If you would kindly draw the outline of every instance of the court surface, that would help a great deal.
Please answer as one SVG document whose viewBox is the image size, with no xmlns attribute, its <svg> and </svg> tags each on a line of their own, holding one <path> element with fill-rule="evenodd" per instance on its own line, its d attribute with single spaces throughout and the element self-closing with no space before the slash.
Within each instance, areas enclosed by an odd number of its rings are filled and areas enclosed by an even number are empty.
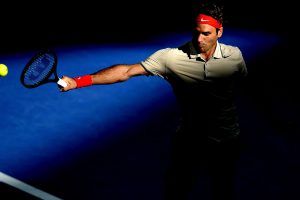
<svg viewBox="0 0 300 200">
<path fill-rule="evenodd" d="M 0 199 L 37 199 L 42 198 L 46 199 L 119 200 L 162 200 L 162 178 L 168 157 L 169 140 L 176 127 L 178 116 L 174 96 L 167 82 L 158 77 L 136 77 L 124 83 L 84 88 L 61 94 L 55 84 L 47 84 L 34 89 L 24 88 L 20 82 L 20 74 L 25 64 L 36 51 L 31 50 L 0 55 L 0 61 L 9 67 L 9 76 L 0 78 L 1 131 L 0 150 Z M 245 145 L 240 163 L 237 185 L 237 196 L 239 200 L 268 199 L 276 200 L 289 199 L 299 199 L 298 188 L 300 163 L 299 158 L 299 143 L 294 122 L 299 106 L 291 97 L 287 100 L 281 90 L 276 90 L 272 81 L 276 78 L 272 77 L 267 80 L 260 73 L 270 66 L 275 66 L 276 54 L 272 55 L 273 49 L 281 45 L 281 38 L 276 35 L 231 29 L 224 33 L 222 42 L 240 46 L 251 73 L 259 73 L 251 77 L 249 84 L 250 92 L 242 92 L 239 100 L 242 126 L 244 130 L 242 138 Z M 190 38 L 189 32 L 159 36 L 143 41 L 118 44 L 87 44 L 59 46 L 53 47 L 58 55 L 58 74 L 72 76 L 84 75 L 116 63 L 134 63 L 144 59 L 156 50 L 165 47 L 175 47 L 182 44 Z M 195 196 L 206 192 L 200 186 L 195 192 Z M 261 65 L 262 58 L 266 58 L 273 63 L 265 62 Z"/>
</svg>

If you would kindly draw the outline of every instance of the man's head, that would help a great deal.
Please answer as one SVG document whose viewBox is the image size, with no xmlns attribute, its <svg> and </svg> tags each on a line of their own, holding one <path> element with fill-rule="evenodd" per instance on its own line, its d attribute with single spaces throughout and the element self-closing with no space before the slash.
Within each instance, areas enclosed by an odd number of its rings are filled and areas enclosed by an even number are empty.
<svg viewBox="0 0 300 200">
<path fill-rule="evenodd" d="M 194 18 L 195 22 L 193 36 L 193 41 L 200 53 L 210 53 L 214 52 L 217 42 L 218 39 L 222 36 L 223 30 L 223 6 L 221 6 L 217 4 L 209 2 L 202 2 L 198 8 L 196 15 Z"/>
</svg>

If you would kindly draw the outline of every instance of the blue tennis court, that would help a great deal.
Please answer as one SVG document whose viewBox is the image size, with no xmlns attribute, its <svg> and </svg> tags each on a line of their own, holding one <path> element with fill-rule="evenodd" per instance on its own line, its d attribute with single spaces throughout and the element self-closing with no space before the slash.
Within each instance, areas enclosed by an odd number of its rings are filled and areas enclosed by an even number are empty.
<svg viewBox="0 0 300 200">
<path fill-rule="evenodd" d="M 60 199 L 134 200 L 160 200 L 163 188 L 162 178 L 168 157 L 168 148 L 170 136 L 174 133 L 178 118 L 175 99 L 168 83 L 158 77 L 136 77 L 126 82 L 117 84 L 84 88 L 61 94 L 55 84 L 48 84 L 32 89 L 24 88 L 20 82 L 21 71 L 30 57 L 35 54 L 37 49 L 33 49 L 0 55 L 0 62 L 6 64 L 9 69 L 8 76 L 0 78 L 1 108 L 0 172 L 5 176 L 0 176 L 0 189 L 13 199 L 17 196 L 21 199 L 36 199 L 30 192 L 20 192 L 28 185 L 47 193 Z M 240 164 L 238 184 L 238 198 L 242 200 L 265 199 L 296 199 L 300 162 L 298 158 L 299 144 L 294 139 L 293 131 L 298 130 L 294 122 L 299 106 L 292 98 L 287 101 L 295 109 L 289 110 L 280 106 L 281 96 L 275 99 L 267 94 L 263 95 L 264 91 L 275 91 L 271 82 L 265 81 L 264 88 L 257 88 L 259 81 L 266 80 L 254 74 L 249 81 L 250 92 L 242 91 L 239 101 L 245 146 Z M 165 47 L 175 47 L 190 39 L 190 33 L 165 34 L 136 42 L 120 43 L 108 43 L 57 45 L 53 47 L 58 56 L 58 74 L 72 76 L 84 75 L 116 63 L 134 63 L 144 59 L 156 50 Z M 254 73 L 263 71 L 262 67 L 269 67 L 275 63 L 260 63 L 259 59 L 267 56 L 282 45 L 282 37 L 271 33 L 245 31 L 238 29 L 227 29 L 222 37 L 221 42 L 240 46 L 250 71 Z M 287 121 L 291 128 L 282 130 L 270 122 L 269 116 L 280 116 L 279 120 Z M 270 113 L 266 113 L 265 104 L 270 106 Z M 201 194 L 202 190 L 200 186 L 195 192 Z M 11 182 L 13 177 L 21 182 Z M 252 90 L 259 89 L 257 94 Z M 266 104 L 266 100 L 273 100 Z M 8 183 L 12 183 L 11 188 Z"/>
</svg>

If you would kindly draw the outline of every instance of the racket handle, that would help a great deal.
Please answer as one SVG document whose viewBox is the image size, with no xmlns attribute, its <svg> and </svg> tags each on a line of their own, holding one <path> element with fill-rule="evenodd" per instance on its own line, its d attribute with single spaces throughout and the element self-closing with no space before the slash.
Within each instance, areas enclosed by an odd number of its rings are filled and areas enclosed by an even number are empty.
<svg viewBox="0 0 300 200">
<path fill-rule="evenodd" d="M 59 81 L 58 79 L 57 84 L 61 86 L 62 87 L 66 87 L 67 85 L 67 83 L 63 80 L 59 78 Z"/>
</svg>

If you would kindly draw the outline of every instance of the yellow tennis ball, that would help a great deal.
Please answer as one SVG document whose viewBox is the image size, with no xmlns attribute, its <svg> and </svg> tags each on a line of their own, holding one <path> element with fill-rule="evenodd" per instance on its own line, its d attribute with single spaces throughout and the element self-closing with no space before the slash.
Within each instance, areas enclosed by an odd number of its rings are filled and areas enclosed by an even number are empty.
<svg viewBox="0 0 300 200">
<path fill-rule="evenodd" d="M 8 74 L 8 67 L 4 64 L 0 64 L 0 76 L 4 77 L 5 76 Z"/>
</svg>

